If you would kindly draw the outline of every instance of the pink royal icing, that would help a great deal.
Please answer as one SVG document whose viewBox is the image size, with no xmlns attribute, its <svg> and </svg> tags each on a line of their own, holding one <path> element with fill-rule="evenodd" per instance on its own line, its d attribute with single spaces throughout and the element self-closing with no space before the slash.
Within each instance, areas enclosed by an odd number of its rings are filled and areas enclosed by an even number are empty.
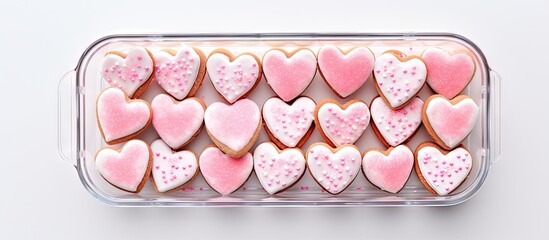
<svg viewBox="0 0 549 240">
<path fill-rule="evenodd" d="M 96 154 L 95 161 L 95 166 L 100 175 L 111 184 L 121 189 L 132 192 L 140 191 L 139 186 L 146 176 L 149 170 L 150 152 L 148 145 L 144 142 L 140 140 L 131 140 L 122 147 L 120 152 L 110 148 L 103 148 Z"/>
<path fill-rule="evenodd" d="M 154 55 L 155 61 L 155 77 L 159 85 L 168 93 L 178 100 L 182 100 L 187 96 L 197 80 L 201 63 L 201 59 L 200 57 L 193 48 L 186 45 L 182 45 L 178 52 L 174 56 L 166 51 L 159 51 Z"/>
<path fill-rule="evenodd" d="M 414 156 L 412 152 L 407 146 L 400 145 L 390 150 L 388 155 L 376 150 L 369 151 L 364 155 L 362 165 L 363 171 L 368 180 L 374 185 L 385 191 L 392 193 L 397 193 L 403 188 L 409 177 L 413 167 L 414 160 Z"/>
<path fill-rule="evenodd" d="M 135 47 L 128 51 L 125 58 L 123 58 L 118 55 L 113 53 L 109 53 L 104 57 L 101 68 L 101 74 L 103 78 L 110 86 L 120 88 L 131 98 L 138 89 L 149 79 L 153 72 L 153 61 L 146 49 L 142 47 Z"/>
<path fill-rule="evenodd" d="M 138 132 L 147 126 L 151 117 L 151 113 L 149 105 L 145 101 L 139 100 L 133 100 L 128 103 L 124 93 L 119 88 L 108 88 L 101 93 L 98 98 L 96 107 L 98 120 L 100 126 L 106 142 L 110 142 L 115 140 L 120 139 Z"/>
<path fill-rule="evenodd" d="M 204 107 L 198 99 L 194 98 L 186 99 L 180 102 L 174 102 L 175 100 L 171 97 L 165 94 L 158 94 L 153 100 L 151 104 L 153 115 L 152 123 L 155 129 L 164 142 L 172 148 L 176 149 L 181 147 L 185 144 L 189 142 L 200 129 L 202 125 L 204 117 Z"/>
<path fill-rule="evenodd" d="M 160 192 L 165 192 L 180 187 L 190 181 L 198 173 L 198 161 L 196 155 L 190 151 L 185 151 L 173 152 L 171 148 L 166 143 L 160 139 L 157 139 L 151 145 L 151 149 L 153 154 L 152 175 L 156 188 Z"/>
<path fill-rule="evenodd" d="M 364 84 L 371 74 L 374 64 L 375 58 L 371 50 L 365 47 L 360 47 L 354 48 L 346 54 L 342 53 L 339 48 L 332 45 L 326 45 L 319 50 L 318 57 L 318 66 L 325 80 L 336 93 L 343 98 L 347 97 L 360 88 Z"/>
<path fill-rule="evenodd" d="M 307 97 L 301 97 L 296 100 L 290 105 L 277 98 L 270 98 L 265 103 L 262 110 L 263 118 L 267 127 L 273 136 L 278 139 L 281 143 L 288 147 L 296 147 L 297 145 L 310 129 L 314 119 L 314 110 L 316 106 L 315 102 L 311 99 Z"/>
<path fill-rule="evenodd" d="M 373 101 L 370 108 L 373 122 L 379 133 L 390 146 L 396 146 L 404 142 L 412 136 L 419 127 L 421 123 L 421 113 L 423 105 L 423 101 L 417 97 L 411 100 L 407 105 L 400 109 L 394 110 L 387 106 L 381 97 L 377 97 Z"/>
<path fill-rule="evenodd" d="M 277 49 L 267 51 L 263 58 L 263 70 L 267 82 L 279 97 L 285 101 L 290 101 L 300 95 L 309 85 L 315 76 L 317 64 L 316 57 L 312 51 L 308 49 L 303 49 L 299 50 L 289 57 L 286 56 L 285 52 Z"/>
<path fill-rule="evenodd" d="M 281 191 L 291 186 L 301 178 L 305 170 L 305 159 L 302 152 L 300 150 L 293 148 L 286 149 L 280 153 L 278 149 L 273 143 L 266 142 L 259 145 L 254 152 L 254 169 L 261 184 L 268 193 L 272 195 Z"/>
<path fill-rule="evenodd" d="M 243 185 L 250 175 L 253 169 L 253 158 L 251 154 L 247 153 L 243 156 L 239 158 L 233 158 L 225 154 L 219 149 L 215 147 L 207 147 L 202 153 L 199 158 L 200 170 L 206 181 L 212 188 L 223 195 L 227 195 L 235 191 Z"/>
<path fill-rule="evenodd" d="M 257 129 L 258 129 L 261 119 L 259 108 L 254 102 L 248 99 L 242 99 L 229 106 L 220 102 L 213 103 L 206 109 L 204 118 L 207 131 L 218 141 L 232 150 L 237 152 L 243 149 L 253 138 Z"/>
<path fill-rule="evenodd" d="M 340 146 L 346 144 L 353 144 L 360 138 L 368 126 L 370 119 L 370 113 L 367 106 L 364 102 L 358 101 L 347 106 L 344 110 L 337 104 L 330 102 L 324 104 L 319 107 L 317 113 L 318 122 L 317 123 L 320 127 L 324 135 L 336 146 Z"/>
<path fill-rule="evenodd" d="M 450 99 L 458 95 L 468 84 L 472 78 L 475 70 L 474 62 L 470 55 L 464 52 L 449 53 L 439 48 L 428 48 L 423 52 L 422 57 L 426 64 L 428 73 L 427 84 L 436 92 Z"/>
<path fill-rule="evenodd" d="M 332 194 L 338 194 L 348 187 L 355 178 L 360 170 L 362 157 L 360 152 L 353 145 L 347 145 L 341 146 L 334 154 L 330 147 L 324 144 L 316 144 L 309 148 L 307 155 L 307 162 L 308 168 L 311 174 L 320 185 L 327 191 Z"/>
</svg>

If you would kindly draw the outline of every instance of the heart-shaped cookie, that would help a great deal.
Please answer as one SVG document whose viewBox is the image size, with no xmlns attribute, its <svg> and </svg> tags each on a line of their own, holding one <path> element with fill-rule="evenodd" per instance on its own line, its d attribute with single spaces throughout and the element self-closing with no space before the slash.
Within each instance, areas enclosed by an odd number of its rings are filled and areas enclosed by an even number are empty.
<svg viewBox="0 0 549 240">
<path fill-rule="evenodd" d="M 210 146 L 203 151 L 199 158 L 199 163 L 201 172 L 209 186 L 210 186 L 216 191 L 223 195 L 227 195 L 235 191 L 243 185 L 249 177 L 253 169 L 253 158 L 251 154 L 247 153 L 239 158 L 234 158 L 224 153 L 218 148 Z"/>
<path fill-rule="evenodd" d="M 370 106 L 370 110 L 373 122 L 372 127 L 376 135 L 386 147 L 392 146 L 396 146 L 405 142 L 410 139 L 414 135 L 421 124 L 421 114 L 423 105 L 423 101 L 418 97 L 416 97 L 410 101 L 407 105 L 400 109 L 396 110 L 391 109 L 383 100 L 381 97 L 376 97 L 372 102 Z"/>
<path fill-rule="evenodd" d="M 449 99 L 453 98 L 459 94 L 469 83 L 472 79 L 475 71 L 475 65 L 469 51 L 461 50 L 450 52 L 437 48 L 428 48 L 423 52 L 422 57 L 426 65 L 428 73 L 427 83 L 435 92 L 444 96 Z"/>
<path fill-rule="evenodd" d="M 262 115 L 265 122 L 265 129 L 269 136 L 277 146 L 281 148 L 292 147 L 301 147 L 310 136 L 314 128 L 313 122 L 314 120 L 314 112 L 316 105 L 312 99 L 308 97 L 301 97 L 297 99 L 289 105 L 278 98 L 274 97 L 267 100 L 263 106 L 262 111 Z"/>
<path fill-rule="evenodd" d="M 322 47 L 319 51 L 317 59 L 320 72 L 324 79 L 330 87 L 339 97 L 344 98 L 349 96 L 361 87 L 371 75 L 375 60 L 374 55 L 370 49 L 366 47 L 356 47 L 344 51 L 332 45 L 327 45 Z"/>
<path fill-rule="evenodd" d="M 302 177 L 305 170 L 305 160 L 303 152 L 298 148 L 290 148 L 280 151 L 273 143 L 265 142 L 256 147 L 254 154 L 254 169 L 259 180 L 264 189 L 271 195 L 284 191 L 292 186 Z"/>
<path fill-rule="evenodd" d="M 179 149 L 183 147 L 194 139 L 201 129 L 203 124 L 204 114 L 206 107 L 202 100 L 195 98 L 189 98 L 182 101 L 178 101 L 165 94 L 160 94 L 155 97 L 151 103 L 153 114 L 152 124 L 159 135 L 165 143 L 174 149 Z"/>
<path fill-rule="evenodd" d="M 158 139 L 151 144 L 151 148 L 153 156 L 152 171 L 153 187 L 160 193 L 178 189 L 190 182 L 198 175 L 198 159 L 195 153 L 191 151 L 185 151 L 173 152 L 171 148 L 166 143 L 160 139 Z"/>
<path fill-rule="evenodd" d="M 307 152 L 307 165 L 310 173 L 315 180 L 323 189 L 332 194 L 338 194 L 347 188 L 355 178 L 360 170 L 362 157 L 358 149 L 352 145 L 343 145 L 335 149 L 324 143 L 315 143 L 310 146 Z"/>
<path fill-rule="evenodd" d="M 106 147 L 98 151 L 95 157 L 95 166 L 100 175 L 108 182 L 112 185 L 122 190 L 130 192 L 137 193 L 143 188 L 150 174 L 152 163 L 152 155 L 148 145 L 144 142 L 140 140 L 131 140 L 118 150 L 110 147 Z"/>
<path fill-rule="evenodd" d="M 217 49 L 210 54 L 207 63 L 207 71 L 214 87 L 221 96 L 229 103 L 233 103 L 242 98 L 246 97 L 258 84 L 262 73 L 262 68 L 258 57 L 251 53 L 243 53 L 237 56 L 235 56 L 229 51 L 225 49 Z"/>
<path fill-rule="evenodd" d="M 343 105 L 332 99 L 326 99 L 320 102 L 319 102 L 315 110 L 315 124 L 318 128 L 321 134 L 331 146 L 340 146 L 346 144 L 354 144 L 362 135 L 368 126 L 370 119 L 370 113 L 367 105 L 361 100 L 356 99 L 348 102 Z"/>
<path fill-rule="evenodd" d="M 415 170 L 420 180 L 423 184 L 430 192 L 443 196 L 450 194 L 461 185 L 470 173 L 472 166 L 472 157 L 469 151 L 463 146 L 461 146 L 451 151 L 447 151 L 441 148 L 436 144 L 432 142 L 426 142 L 419 145 L 415 152 Z"/>
<path fill-rule="evenodd" d="M 371 183 L 382 190 L 391 193 L 397 193 L 404 187 L 410 176 L 414 163 L 414 154 L 406 145 L 400 145 L 396 147 L 391 147 L 385 151 L 377 149 L 369 149 L 364 154 L 362 165 L 363 172 L 368 180 Z"/>
<path fill-rule="evenodd" d="M 304 48 L 299 48 L 291 52 L 288 52 L 279 48 L 275 48 L 266 52 L 263 57 L 262 64 L 264 74 L 267 82 L 276 94 L 283 100 L 287 102 L 299 96 L 311 83 L 316 73 L 317 63 L 315 54 L 310 49 Z"/>
<path fill-rule="evenodd" d="M 123 91 L 117 88 L 109 88 L 105 90 L 98 96 L 96 104 L 96 111 L 99 128 L 103 137 L 107 144 L 115 144 L 123 142 L 134 137 L 146 129 L 146 127 L 150 124 L 152 117 L 152 111 L 150 105 L 145 101 L 139 99 L 135 100 L 131 100 L 125 95 Z"/>
<path fill-rule="evenodd" d="M 108 51 L 104 57 L 101 67 L 101 76 L 110 86 L 120 88 L 131 98 L 138 98 L 147 88 L 153 76 L 154 66 L 154 62 L 152 54 L 145 48 L 141 47 L 136 47 L 131 49 L 126 53 L 118 51 Z"/>
<path fill-rule="evenodd" d="M 258 106 L 252 101 L 248 99 L 243 99 L 236 102 L 232 105 L 227 105 L 220 102 L 216 102 L 207 107 L 204 118 L 206 128 L 209 136 L 217 146 L 231 157 L 240 157 L 247 153 L 259 135 L 261 128 L 261 115 Z"/>
<path fill-rule="evenodd" d="M 158 83 L 165 91 L 176 99 L 181 100 L 188 96 L 193 96 L 197 91 L 201 85 L 206 72 L 206 56 L 197 48 L 193 48 L 183 44 L 178 51 L 171 49 L 166 49 L 159 51 L 154 55 L 155 63 L 155 78 Z"/>
<path fill-rule="evenodd" d="M 379 93 L 388 106 L 395 110 L 403 107 L 415 96 L 416 96 L 423 87 L 427 76 L 427 71 L 424 61 L 418 56 L 408 56 L 396 50 L 391 50 L 384 53 L 376 59 L 374 70 L 374 79 L 376 88 Z"/>
<path fill-rule="evenodd" d="M 449 150 L 459 145 L 469 134 L 473 129 L 477 121 L 479 113 L 479 108 L 476 104 L 469 96 L 461 95 L 451 100 L 447 99 L 441 95 L 433 95 L 426 100 L 422 110 L 422 120 L 428 132 L 435 141 L 438 144 L 445 149 Z"/>
</svg>

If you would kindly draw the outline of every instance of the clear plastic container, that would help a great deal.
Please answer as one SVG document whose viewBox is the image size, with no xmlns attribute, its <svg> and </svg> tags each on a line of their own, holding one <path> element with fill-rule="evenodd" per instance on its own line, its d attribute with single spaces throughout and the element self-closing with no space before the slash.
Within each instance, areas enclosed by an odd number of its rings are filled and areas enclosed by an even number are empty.
<svg viewBox="0 0 549 240">
<path fill-rule="evenodd" d="M 59 152 L 62 158 L 73 164 L 84 187 L 96 198 L 104 203 L 115 206 L 395 206 L 428 205 L 444 206 L 462 203 L 472 197 L 481 187 L 487 176 L 490 165 L 500 159 L 500 76 L 490 69 L 483 53 L 473 42 L 461 36 L 448 33 L 402 33 L 380 34 L 365 33 L 331 34 L 304 33 L 300 34 L 179 34 L 115 35 L 102 38 L 90 45 L 82 55 L 75 69 L 67 73 L 59 83 L 58 102 Z M 153 52 L 165 48 L 176 48 L 182 43 L 199 48 L 207 55 L 215 48 L 226 48 L 236 53 L 243 51 L 253 52 L 261 58 L 266 51 L 273 47 L 280 47 L 289 50 L 298 47 L 308 47 L 316 53 L 321 45 L 332 44 L 343 48 L 360 45 L 369 47 L 376 56 L 389 49 L 397 49 L 409 55 L 419 55 L 427 47 L 437 46 L 447 49 L 468 49 L 474 56 L 476 71 L 473 79 L 463 93 L 470 96 L 480 107 L 480 117 L 474 129 L 464 143 L 472 153 L 473 165 L 470 175 L 458 189 L 448 196 L 437 196 L 427 191 L 413 172 L 402 191 L 397 194 L 383 192 L 369 183 L 363 174 L 359 174 L 350 187 L 337 196 L 322 191 L 307 171 L 302 179 L 293 187 L 272 197 L 264 191 L 254 173 L 239 190 L 227 196 L 222 196 L 209 187 L 200 174 L 190 185 L 180 191 L 169 193 L 156 193 L 149 180 L 141 192 L 137 194 L 124 192 L 107 183 L 98 173 L 93 165 L 95 153 L 105 145 L 96 122 L 95 105 L 97 96 L 107 85 L 100 77 L 99 67 L 105 53 L 111 50 L 126 50 L 134 46 L 145 46 Z M 325 98 L 334 98 L 342 103 L 358 97 L 368 103 L 378 94 L 370 78 L 363 87 L 346 99 L 340 99 L 331 91 L 318 73 L 304 94 L 318 101 Z M 215 91 L 207 75 L 196 95 L 209 104 L 216 101 L 223 101 Z M 258 86 L 248 97 L 253 100 L 261 107 L 267 98 L 275 95 L 263 78 Z M 384 148 L 369 126 L 365 133 L 355 144 L 362 152 L 371 147 Z M 205 146 L 212 143 L 204 129 L 193 142 L 185 148 L 200 153 Z M 422 142 L 431 140 L 423 125 L 408 144 L 413 149 Z M 154 80 L 141 98 L 150 101 L 157 94 L 163 92 Z M 137 137 L 150 143 L 159 137 L 151 125 L 147 130 Z M 306 148 L 313 143 L 323 140 L 316 129 L 302 149 Z M 426 86 L 418 95 L 424 100 L 434 92 Z M 253 147 L 270 140 L 264 130 Z"/>
</svg>

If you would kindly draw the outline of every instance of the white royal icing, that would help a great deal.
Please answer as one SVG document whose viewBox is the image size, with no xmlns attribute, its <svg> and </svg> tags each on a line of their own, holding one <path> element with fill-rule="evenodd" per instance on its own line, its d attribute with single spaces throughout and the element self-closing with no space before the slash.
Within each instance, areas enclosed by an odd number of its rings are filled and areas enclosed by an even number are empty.
<svg viewBox="0 0 549 240">
<path fill-rule="evenodd" d="M 174 57 L 169 53 L 165 51 L 159 51 L 154 55 L 155 61 L 155 77 L 160 86 L 168 93 L 178 100 L 182 100 L 187 96 L 194 85 L 197 79 L 200 68 L 201 60 L 199 56 L 192 47 L 183 44 Z"/>
<path fill-rule="evenodd" d="M 215 53 L 208 58 L 207 63 L 207 71 L 215 88 L 229 103 L 233 103 L 252 89 L 259 78 L 259 64 L 253 56 L 246 54 L 239 56 L 231 62 L 228 56 L 220 53 Z"/>
<path fill-rule="evenodd" d="M 321 144 L 317 144 L 309 149 L 307 156 L 307 164 L 310 172 L 317 182 L 327 191 L 333 194 L 338 194 L 350 185 L 360 171 L 362 158 L 360 152 L 353 146 L 345 146 L 341 148 L 334 154 L 327 145 Z"/>
<path fill-rule="evenodd" d="M 198 170 L 198 161 L 196 155 L 189 151 L 185 151 L 173 152 L 171 148 L 166 143 L 160 139 L 157 139 L 151 144 L 151 148 L 153 155 L 153 159 L 152 174 L 156 187 L 159 192 L 165 192 L 174 189 L 183 185 L 192 179 L 196 174 Z"/>
<path fill-rule="evenodd" d="M 426 180 L 430 187 L 436 191 L 438 195 L 445 196 L 457 188 L 465 179 L 471 170 L 472 164 L 472 158 L 470 153 L 463 148 L 458 148 L 450 152 L 446 155 L 442 154 L 439 149 L 429 146 L 421 148 L 418 152 L 418 162 L 419 168 L 424 179 Z"/>
<path fill-rule="evenodd" d="M 115 54 L 107 54 L 103 60 L 101 70 L 101 75 L 103 78 L 110 86 L 120 88 L 131 98 L 137 89 L 143 85 L 149 79 L 153 72 L 153 61 L 145 48 L 141 47 L 135 47 L 126 53 L 126 58 L 123 58 Z"/>
<path fill-rule="evenodd" d="M 350 105 L 343 111 L 341 107 L 334 103 L 328 103 L 324 104 L 318 109 L 317 114 L 318 120 L 323 132 L 334 145 L 339 146 L 346 144 L 353 144 L 360 138 L 368 126 L 370 119 L 370 113 L 367 105 L 363 102 L 355 102 Z"/>
<path fill-rule="evenodd" d="M 421 123 L 421 113 L 423 105 L 423 101 L 417 97 L 413 99 L 404 107 L 398 110 L 394 110 L 387 106 L 381 97 L 377 97 L 371 104 L 370 109 L 372 117 L 372 120 L 379 132 L 387 143 L 392 146 L 396 146 L 404 142 L 415 133 Z"/>
<path fill-rule="evenodd" d="M 293 148 L 286 149 L 279 153 L 278 149 L 271 143 L 266 142 L 259 145 L 254 152 L 254 169 L 261 184 L 268 193 L 272 195 L 285 189 L 293 185 L 297 181 L 298 181 L 305 171 L 305 159 L 302 152 Z"/>
<path fill-rule="evenodd" d="M 300 97 L 290 105 L 278 98 L 271 98 L 266 101 L 262 109 L 263 117 L 268 128 L 272 135 L 276 138 L 283 144 L 288 147 L 295 147 L 301 140 L 309 130 L 314 120 L 314 110 L 316 106 L 315 102 L 311 99 L 307 97 Z"/>
</svg>

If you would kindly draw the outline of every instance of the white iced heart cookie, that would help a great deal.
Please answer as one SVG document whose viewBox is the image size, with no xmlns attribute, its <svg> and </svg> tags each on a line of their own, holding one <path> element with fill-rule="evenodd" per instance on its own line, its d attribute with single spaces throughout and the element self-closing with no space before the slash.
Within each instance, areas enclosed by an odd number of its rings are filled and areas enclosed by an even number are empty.
<svg viewBox="0 0 549 240">
<path fill-rule="evenodd" d="M 151 148 L 153 155 L 153 159 L 152 176 L 155 189 L 159 192 L 165 192 L 183 187 L 183 186 L 195 178 L 198 173 L 198 162 L 196 154 L 191 151 L 185 151 L 173 152 L 171 148 L 166 143 L 160 139 L 158 139 L 151 144 Z"/>
<path fill-rule="evenodd" d="M 362 158 L 358 149 L 352 145 L 344 145 L 335 149 L 323 143 L 317 143 L 310 146 L 307 152 L 307 165 L 311 174 L 316 181 L 323 189 L 332 194 L 338 194 L 347 188 L 355 178 L 360 170 Z"/>
<path fill-rule="evenodd" d="M 332 99 L 326 99 L 318 103 L 315 112 L 315 123 L 321 133 L 331 146 L 340 146 L 346 144 L 354 144 L 362 135 L 368 126 L 370 119 L 370 113 L 367 105 L 363 101 L 355 99 L 350 101 L 343 105 Z"/>
<path fill-rule="evenodd" d="M 387 104 L 393 109 L 397 109 L 401 108 L 416 95 L 417 95 L 424 85 L 426 80 L 427 74 L 426 66 L 419 56 L 408 56 L 396 50 L 392 50 L 384 53 L 376 59 L 374 66 L 375 85 L 377 90 Z"/>
<path fill-rule="evenodd" d="M 373 129 L 376 134 L 385 146 L 396 146 L 407 141 L 412 136 L 413 136 L 421 124 L 421 113 L 423 105 L 423 101 L 417 97 L 411 100 L 407 105 L 400 109 L 394 110 L 387 106 L 381 97 L 377 97 L 372 102 L 370 107 L 371 115 L 372 115 Z"/>
<path fill-rule="evenodd" d="M 415 169 L 418 174 L 419 179 L 430 192 L 443 196 L 447 195 L 456 189 L 466 179 L 470 172 L 472 167 L 472 157 L 469 151 L 462 146 L 450 151 L 444 150 L 434 143 L 430 142 L 426 142 L 419 145 L 415 153 Z"/>
<path fill-rule="evenodd" d="M 281 151 L 272 143 L 266 142 L 259 145 L 254 152 L 254 170 L 263 188 L 271 195 L 278 193 L 290 187 L 300 179 L 305 171 L 305 159 L 302 151 L 297 148 L 289 148 Z"/>
<path fill-rule="evenodd" d="M 126 53 L 118 51 L 109 51 L 104 57 L 101 67 L 101 76 L 110 86 L 120 88 L 129 98 L 138 98 L 147 88 L 150 82 L 154 68 L 154 62 L 151 53 L 146 49 L 142 47 L 136 47 L 131 49 Z"/>
<path fill-rule="evenodd" d="M 217 49 L 211 53 L 207 61 L 207 71 L 214 87 L 221 96 L 229 103 L 233 103 L 249 94 L 257 84 L 261 78 L 262 70 L 259 58 L 251 53 L 243 53 L 237 56 L 235 56 L 227 50 L 223 49 Z"/>
<path fill-rule="evenodd" d="M 188 96 L 193 96 L 201 85 L 206 72 L 205 55 L 198 49 L 193 48 L 183 44 L 178 50 L 168 49 L 161 50 L 154 54 L 155 64 L 155 78 L 158 83 L 165 91 L 176 99 L 181 100 Z"/>
<path fill-rule="evenodd" d="M 314 120 L 314 112 L 316 105 L 312 99 L 308 97 L 300 97 L 290 104 L 286 103 L 278 98 L 274 97 L 267 100 L 263 106 L 262 111 L 263 118 L 266 124 L 265 127 L 270 136 L 277 145 L 282 148 L 289 147 L 300 147 L 308 138 L 313 129 L 312 124 Z"/>
</svg>

